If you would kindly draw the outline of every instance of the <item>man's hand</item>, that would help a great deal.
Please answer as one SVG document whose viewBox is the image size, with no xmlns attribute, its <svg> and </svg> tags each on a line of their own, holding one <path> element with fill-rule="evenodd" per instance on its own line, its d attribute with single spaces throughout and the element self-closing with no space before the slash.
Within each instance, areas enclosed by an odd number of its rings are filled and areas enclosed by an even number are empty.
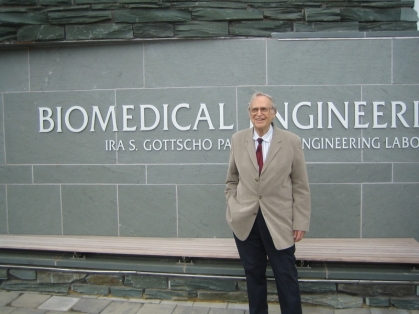
<svg viewBox="0 0 419 314">
<path fill-rule="evenodd" d="M 297 242 L 298 242 L 304 238 L 305 232 L 306 231 L 294 230 L 293 234 L 294 236 L 294 241 Z"/>
</svg>

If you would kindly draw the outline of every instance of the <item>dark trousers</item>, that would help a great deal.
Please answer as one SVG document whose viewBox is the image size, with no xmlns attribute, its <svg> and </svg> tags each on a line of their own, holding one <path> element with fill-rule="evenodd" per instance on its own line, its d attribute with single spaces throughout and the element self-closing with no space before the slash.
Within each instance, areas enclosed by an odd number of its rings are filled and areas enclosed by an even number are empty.
<svg viewBox="0 0 419 314">
<path fill-rule="evenodd" d="M 301 314 L 302 312 L 297 270 L 295 264 L 295 245 L 287 249 L 281 250 L 276 249 L 262 214 L 259 210 L 253 227 L 249 236 L 246 240 L 241 241 L 234 236 L 246 277 L 249 302 L 249 308 L 250 314 L 268 314 L 266 269 L 268 256 L 274 274 L 278 295 L 281 310 L 281 314 Z"/>
</svg>

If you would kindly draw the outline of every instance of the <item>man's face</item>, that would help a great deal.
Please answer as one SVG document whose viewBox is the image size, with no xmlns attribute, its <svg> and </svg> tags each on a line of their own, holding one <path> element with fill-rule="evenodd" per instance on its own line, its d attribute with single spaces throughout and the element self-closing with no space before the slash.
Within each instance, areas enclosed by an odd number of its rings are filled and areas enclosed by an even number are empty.
<svg viewBox="0 0 419 314">
<path fill-rule="evenodd" d="M 270 99 L 265 96 L 257 96 L 250 105 L 249 110 L 249 115 L 252 123 L 257 133 L 261 136 L 268 132 L 270 125 L 273 120 L 275 116 L 275 111 L 272 107 L 272 103 Z"/>
</svg>

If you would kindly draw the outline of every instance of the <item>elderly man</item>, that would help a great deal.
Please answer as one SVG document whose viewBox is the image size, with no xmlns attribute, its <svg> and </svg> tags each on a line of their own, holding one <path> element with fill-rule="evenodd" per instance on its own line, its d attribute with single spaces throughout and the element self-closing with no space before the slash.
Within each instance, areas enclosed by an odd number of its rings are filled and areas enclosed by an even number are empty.
<svg viewBox="0 0 419 314">
<path fill-rule="evenodd" d="M 242 130 L 233 135 L 225 191 L 227 202 L 226 219 L 233 232 L 240 257 L 246 275 L 250 314 L 268 314 L 266 269 L 268 256 L 274 275 L 282 314 L 302 313 L 297 270 L 295 264 L 295 242 L 301 241 L 309 227 L 311 206 L 310 201 L 310 192 L 304 156 L 300 138 L 293 133 L 274 127 L 273 122 L 277 110 L 271 96 L 257 92 L 251 98 L 248 109 L 253 128 Z"/>
</svg>

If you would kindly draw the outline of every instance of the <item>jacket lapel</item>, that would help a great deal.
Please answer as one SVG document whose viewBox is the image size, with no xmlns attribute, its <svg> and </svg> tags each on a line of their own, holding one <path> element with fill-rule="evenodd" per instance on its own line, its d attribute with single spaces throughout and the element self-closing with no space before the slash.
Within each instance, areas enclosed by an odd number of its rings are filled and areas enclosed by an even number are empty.
<svg viewBox="0 0 419 314">
<path fill-rule="evenodd" d="M 262 174 L 265 170 L 269 165 L 282 147 L 281 141 L 280 130 L 274 126 L 274 130 L 272 139 L 267 156 L 262 169 Z"/>
<path fill-rule="evenodd" d="M 253 128 L 250 128 L 248 132 L 248 134 L 245 138 L 245 145 L 247 152 L 249 155 L 251 161 L 257 172 L 259 168 L 259 167 L 257 163 L 256 154 L 255 143 L 253 139 Z"/>
</svg>

